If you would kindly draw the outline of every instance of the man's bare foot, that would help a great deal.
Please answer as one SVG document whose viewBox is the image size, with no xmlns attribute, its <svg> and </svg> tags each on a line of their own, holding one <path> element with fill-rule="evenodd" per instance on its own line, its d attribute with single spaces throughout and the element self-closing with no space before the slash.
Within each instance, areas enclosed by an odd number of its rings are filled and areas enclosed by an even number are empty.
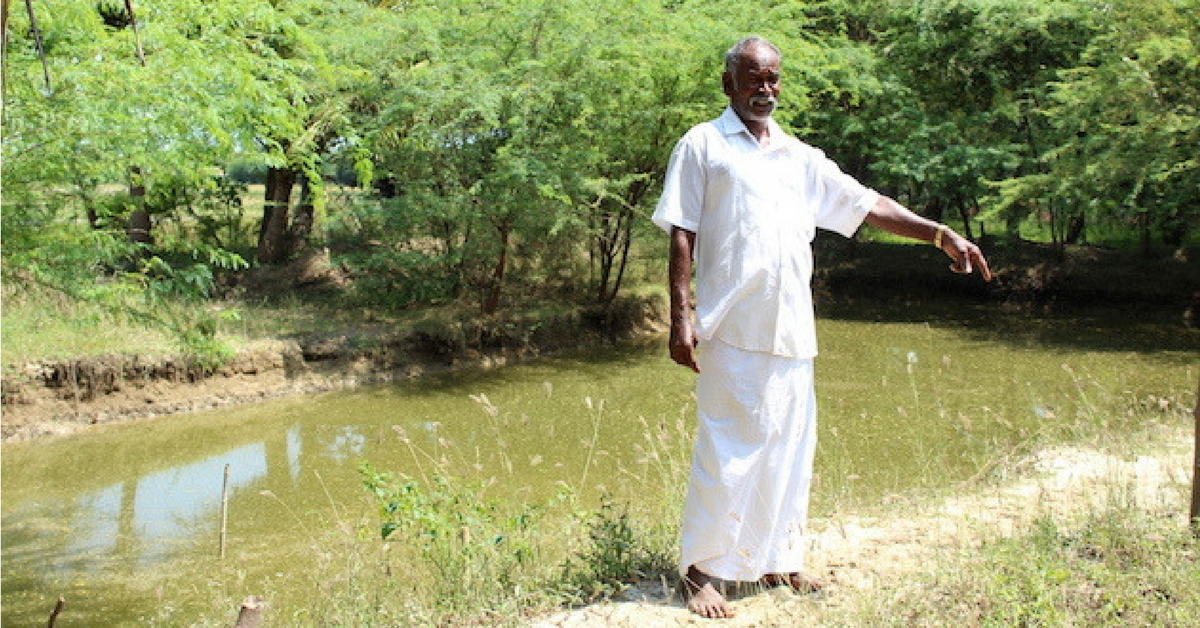
<svg viewBox="0 0 1200 628">
<path fill-rule="evenodd" d="M 713 585 L 711 577 L 698 570 L 695 566 L 690 566 L 686 575 L 683 580 L 688 609 L 694 613 L 707 618 L 726 618 L 731 617 L 735 614 L 724 597 Z"/>
<path fill-rule="evenodd" d="M 813 593 L 819 591 L 824 587 L 824 583 L 817 579 L 798 572 L 793 572 L 789 573 L 776 573 L 763 576 L 760 580 L 761 584 L 768 587 L 787 586 L 800 593 Z"/>
</svg>

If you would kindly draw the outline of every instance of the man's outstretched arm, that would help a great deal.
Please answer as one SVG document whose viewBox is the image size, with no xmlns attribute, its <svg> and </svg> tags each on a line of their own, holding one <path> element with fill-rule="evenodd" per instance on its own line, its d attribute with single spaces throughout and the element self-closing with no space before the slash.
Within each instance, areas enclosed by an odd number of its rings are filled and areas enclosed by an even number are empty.
<svg viewBox="0 0 1200 628">
<path fill-rule="evenodd" d="M 950 268 L 956 272 L 969 273 L 977 269 L 985 280 L 991 281 L 992 274 L 987 261 L 979 247 L 947 226 L 919 216 L 889 197 L 880 196 L 879 200 L 865 219 L 868 224 L 892 233 L 902 236 L 934 243 L 954 261 Z"/>
</svg>

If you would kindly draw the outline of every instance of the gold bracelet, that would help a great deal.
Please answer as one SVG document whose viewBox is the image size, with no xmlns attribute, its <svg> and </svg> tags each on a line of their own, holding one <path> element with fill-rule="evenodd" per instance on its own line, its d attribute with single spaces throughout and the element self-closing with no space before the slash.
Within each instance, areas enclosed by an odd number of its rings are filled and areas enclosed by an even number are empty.
<svg viewBox="0 0 1200 628">
<path fill-rule="evenodd" d="M 950 230 L 947 226 L 943 224 L 938 224 L 937 230 L 933 239 L 932 244 L 937 248 L 941 249 L 942 245 L 943 237 L 946 232 Z"/>
</svg>

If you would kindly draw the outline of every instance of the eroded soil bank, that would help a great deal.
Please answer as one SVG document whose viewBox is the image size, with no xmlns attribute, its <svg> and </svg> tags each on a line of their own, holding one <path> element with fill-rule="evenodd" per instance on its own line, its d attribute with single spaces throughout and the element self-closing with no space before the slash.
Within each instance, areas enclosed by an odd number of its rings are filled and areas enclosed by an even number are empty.
<svg viewBox="0 0 1200 628">
<path fill-rule="evenodd" d="M 488 368 L 569 348 L 594 346 L 641 334 L 662 331 L 663 304 L 651 298 L 625 304 L 620 314 L 582 311 L 551 321 L 482 320 L 386 331 L 365 328 L 341 333 L 259 341 L 237 353 L 233 360 L 213 371 L 198 367 L 181 358 L 127 354 L 29 362 L 8 368 L 0 384 L 3 413 L 2 434 L 6 442 L 70 433 L 90 425 L 187 412 L 293 395 L 310 394 L 467 368 Z"/>
</svg>

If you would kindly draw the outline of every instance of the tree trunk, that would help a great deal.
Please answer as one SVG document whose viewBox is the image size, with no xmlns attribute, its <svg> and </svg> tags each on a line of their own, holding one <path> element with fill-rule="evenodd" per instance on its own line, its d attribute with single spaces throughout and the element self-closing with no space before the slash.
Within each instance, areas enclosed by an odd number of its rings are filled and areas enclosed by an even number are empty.
<svg viewBox="0 0 1200 628">
<path fill-rule="evenodd" d="M 1005 233 L 1007 237 L 1013 240 L 1020 240 L 1020 225 L 1023 217 L 1013 209 L 1009 209 L 1005 216 Z"/>
<path fill-rule="evenodd" d="M 1144 210 L 1139 216 L 1140 236 L 1141 252 L 1144 257 L 1150 257 L 1152 248 L 1151 227 L 1151 218 L 1149 210 Z"/>
<path fill-rule="evenodd" d="M 619 292 L 627 265 L 630 250 L 632 241 L 632 229 L 634 221 L 632 212 L 627 212 L 624 226 L 622 232 L 623 243 L 621 249 L 616 277 L 611 290 L 607 297 L 605 303 L 610 303 L 615 300 Z"/>
<path fill-rule="evenodd" d="M 605 204 L 602 200 L 598 210 L 600 226 L 595 239 L 595 250 L 599 257 L 600 273 L 597 289 L 598 301 L 603 304 L 611 303 L 618 295 L 626 267 L 632 240 L 632 230 L 635 219 L 634 207 L 638 205 L 650 187 L 648 178 L 633 182 L 629 187 L 623 200 L 610 202 L 614 207 L 610 210 L 604 209 Z"/>
<path fill-rule="evenodd" d="M 260 231 L 256 257 L 259 262 L 265 264 L 276 264 L 287 260 L 290 253 L 288 245 L 288 233 L 290 198 L 296 175 L 295 170 L 273 167 L 268 169 L 264 198 L 264 212 Z"/>
<path fill-rule="evenodd" d="M 505 215 L 496 226 L 500 236 L 501 248 L 492 276 L 488 294 L 483 304 L 482 311 L 484 315 L 494 314 L 499 308 L 507 262 L 508 252 L 511 234 L 512 220 L 511 216 Z"/>
<path fill-rule="evenodd" d="M 47 95 L 52 92 L 52 88 L 41 32 L 38 26 L 32 0 L 26 0 L 26 6 L 30 24 L 30 30 L 34 36 L 35 46 L 42 66 Z M 7 15 L 7 8 L 5 12 Z"/>
<path fill-rule="evenodd" d="M 315 221 L 315 210 L 311 194 L 310 184 L 307 176 L 301 176 L 300 183 L 299 197 L 289 234 L 289 248 L 292 253 L 298 252 L 307 248 L 308 239 L 312 232 Z"/>
<path fill-rule="evenodd" d="M 928 218 L 936 222 L 940 223 L 944 222 L 945 209 L 948 203 L 939 196 L 936 196 L 925 204 L 925 211 Z"/>
<path fill-rule="evenodd" d="M 125 5 L 134 36 L 138 58 L 141 66 L 146 67 L 145 56 L 138 27 L 133 5 L 131 0 L 125 0 Z"/>
<path fill-rule="evenodd" d="M 131 166 L 130 171 L 129 194 L 133 203 L 133 208 L 129 216 L 127 224 L 127 235 L 130 242 L 148 245 L 153 245 L 152 230 L 152 220 L 149 212 L 145 206 L 145 194 L 146 190 L 142 170 L 137 166 Z"/>
<path fill-rule="evenodd" d="M 599 278 L 597 282 L 597 298 L 598 302 L 604 302 L 614 262 L 615 241 L 617 236 L 616 231 L 612 226 L 615 221 L 612 214 L 600 209 L 599 226 L 595 240 L 596 256 L 599 263 Z M 601 208 L 605 202 L 601 200 Z"/>
<path fill-rule="evenodd" d="M 963 234 L 967 239 L 973 240 L 975 239 L 971 225 L 971 221 L 967 205 L 963 198 L 956 196 L 955 205 L 962 221 L 964 231 Z"/>
<path fill-rule="evenodd" d="M 1077 213 L 1068 218 L 1066 232 L 1064 236 L 1064 242 L 1070 244 L 1080 244 L 1083 240 L 1086 229 L 1086 219 L 1084 213 Z"/>
<path fill-rule="evenodd" d="M 9 0 L 0 0 L 0 58 L 6 62 L 0 63 L 0 101 L 3 101 L 3 88 L 7 83 L 6 63 L 8 58 L 7 54 L 8 32 Z"/>
<path fill-rule="evenodd" d="M 622 282 L 632 238 L 633 213 L 624 207 L 620 207 L 615 214 L 605 218 L 605 232 L 601 236 L 601 275 L 598 291 L 599 303 L 608 304 L 615 300 Z"/>
</svg>

